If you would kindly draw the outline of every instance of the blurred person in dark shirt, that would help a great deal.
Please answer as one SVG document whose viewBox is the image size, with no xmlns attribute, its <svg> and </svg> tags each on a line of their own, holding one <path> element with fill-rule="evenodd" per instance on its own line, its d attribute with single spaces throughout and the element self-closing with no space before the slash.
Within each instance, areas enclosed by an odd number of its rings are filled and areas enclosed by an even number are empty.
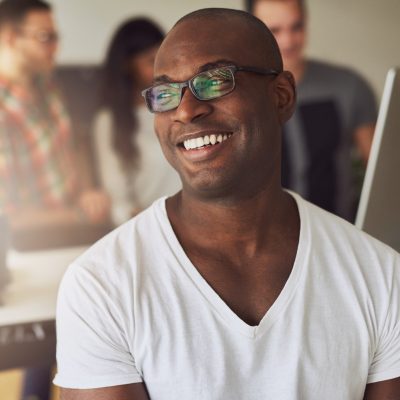
<svg viewBox="0 0 400 400">
<path fill-rule="evenodd" d="M 254 0 L 251 6 L 251 12 L 268 26 L 277 41 L 281 51 L 285 69 L 293 72 L 297 85 L 297 109 L 292 119 L 286 124 L 283 134 L 282 182 L 284 187 L 294 190 L 313 203 L 348 220 L 353 221 L 357 207 L 364 169 L 367 162 L 372 142 L 376 118 L 376 105 L 374 95 L 369 85 L 357 72 L 345 67 L 307 58 L 305 52 L 307 37 L 307 13 L 305 0 Z"/>
</svg>

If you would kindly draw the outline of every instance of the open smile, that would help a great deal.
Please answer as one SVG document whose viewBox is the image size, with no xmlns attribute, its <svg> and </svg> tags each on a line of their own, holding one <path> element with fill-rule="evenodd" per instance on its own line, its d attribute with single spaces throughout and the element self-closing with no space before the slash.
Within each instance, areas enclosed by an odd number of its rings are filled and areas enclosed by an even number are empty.
<svg viewBox="0 0 400 400">
<path fill-rule="evenodd" d="M 211 134 L 185 140 L 180 144 L 187 150 L 194 150 L 201 149 L 205 147 L 217 145 L 229 139 L 232 135 L 232 133 L 227 133 L 223 134 L 222 133 L 218 134 Z"/>
</svg>

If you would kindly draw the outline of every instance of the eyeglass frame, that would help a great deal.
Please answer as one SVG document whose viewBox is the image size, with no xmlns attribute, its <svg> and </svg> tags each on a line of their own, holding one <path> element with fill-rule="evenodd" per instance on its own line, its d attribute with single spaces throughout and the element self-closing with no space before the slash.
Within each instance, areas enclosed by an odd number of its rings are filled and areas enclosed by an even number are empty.
<svg viewBox="0 0 400 400">
<path fill-rule="evenodd" d="M 51 31 L 51 32 L 44 29 L 40 29 L 27 27 L 22 26 L 18 28 L 18 33 L 23 36 L 32 39 L 36 40 L 39 43 L 46 45 L 57 43 L 59 42 L 60 38 L 59 33 L 55 31 Z M 40 38 L 41 37 L 39 36 L 44 34 L 47 38 L 44 40 Z"/>
<path fill-rule="evenodd" d="M 146 105 L 148 109 L 151 113 L 161 113 L 171 111 L 179 107 L 183 97 L 183 88 L 188 87 L 194 97 L 200 101 L 209 101 L 218 98 L 220 98 L 230 93 L 232 93 L 236 86 L 235 73 L 240 71 L 249 72 L 265 75 L 278 75 L 282 73 L 274 69 L 266 69 L 257 67 L 249 66 L 223 65 L 222 66 L 209 69 L 198 73 L 189 79 L 185 81 L 181 82 L 172 82 L 158 83 L 142 91 L 141 94 L 144 97 Z M 232 75 L 232 89 L 222 95 L 213 97 L 208 99 L 202 99 L 197 95 L 193 86 L 193 82 L 196 77 L 205 73 L 212 71 L 218 70 L 219 69 L 229 69 Z M 170 84 L 177 85 L 176 89 L 180 89 L 180 97 L 179 102 L 177 106 L 167 110 L 161 111 L 154 111 L 152 110 L 147 97 L 147 93 L 152 90 L 152 89 L 161 85 L 172 85 Z"/>
</svg>

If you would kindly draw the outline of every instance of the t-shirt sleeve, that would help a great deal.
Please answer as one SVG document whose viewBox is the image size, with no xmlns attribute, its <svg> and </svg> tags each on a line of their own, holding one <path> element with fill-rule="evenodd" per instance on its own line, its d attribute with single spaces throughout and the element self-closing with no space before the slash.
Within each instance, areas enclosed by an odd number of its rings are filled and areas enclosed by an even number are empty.
<svg viewBox="0 0 400 400">
<path fill-rule="evenodd" d="M 391 282 L 389 294 L 388 310 L 384 314 L 384 322 L 378 338 L 376 350 L 370 368 L 367 383 L 371 383 L 400 377 L 400 262 L 398 257 L 394 267 L 394 271 Z"/>
<path fill-rule="evenodd" d="M 133 324 L 129 309 L 126 305 L 129 301 L 126 295 L 127 290 L 110 281 L 109 276 L 104 276 L 95 268 L 82 268 L 76 264 L 72 264 L 69 268 L 62 281 L 59 291 L 57 306 L 57 374 L 54 380 L 55 384 L 62 387 L 80 389 L 96 388 L 142 382 L 142 378 L 136 368 L 134 357 L 132 353 Z"/>
<path fill-rule="evenodd" d="M 353 129 L 356 129 L 362 126 L 367 124 L 376 123 L 377 115 L 377 106 L 375 96 L 369 84 L 362 77 L 355 73 L 353 83 L 353 101 L 352 124 Z"/>
</svg>

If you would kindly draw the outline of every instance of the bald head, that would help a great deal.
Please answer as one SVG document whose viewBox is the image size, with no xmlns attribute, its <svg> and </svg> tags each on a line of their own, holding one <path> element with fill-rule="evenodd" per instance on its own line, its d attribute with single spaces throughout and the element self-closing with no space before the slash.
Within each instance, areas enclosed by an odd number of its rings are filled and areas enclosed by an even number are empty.
<svg viewBox="0 0 400 400">
<path fill-rule="evenodd" d="M 198 31 L 206 24 L 211 24 L 214 26 L 229 26 L 231 30 L 215 30 L 215 39 L 219 39 L 222 35 L 242 37 L 247 36 L 247 47 L 256 51 L 262 56 L 264 65 L 281 72 L 283 68 L 282 58 L 276 41 L 273 35 L 270 31 L 259 19 L 244 11 L 224 8 L 205 8 L 190 13 L 179 19 L 172 29 L 171 34 L 178 27 L 183 24 L 187 24 L 192 25 L 194 30 Z"/>
</svg>

